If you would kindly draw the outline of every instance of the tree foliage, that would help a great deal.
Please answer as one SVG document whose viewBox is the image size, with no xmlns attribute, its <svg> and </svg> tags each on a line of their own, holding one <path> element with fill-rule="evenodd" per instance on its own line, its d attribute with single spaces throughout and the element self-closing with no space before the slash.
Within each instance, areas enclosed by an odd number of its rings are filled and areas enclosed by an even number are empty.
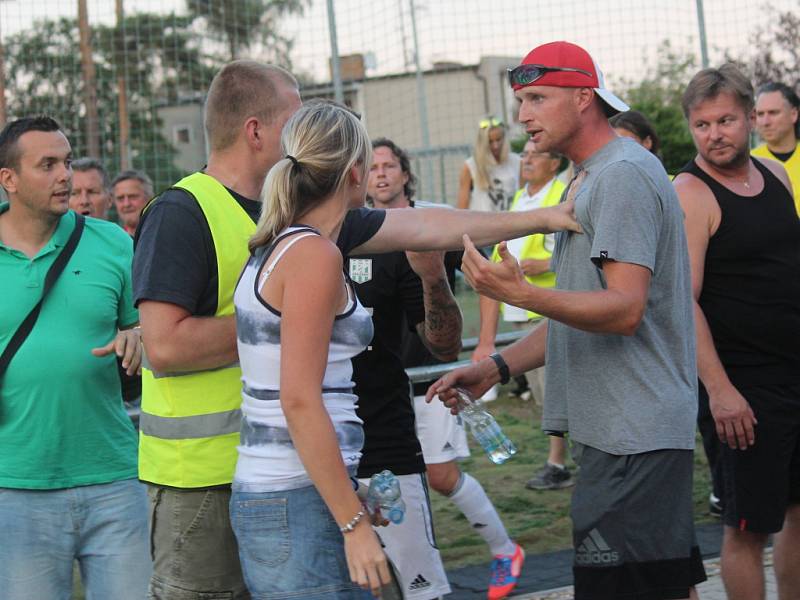
<svg viewBox="0 0 800 600">
<path fill-rule="evenodd" d="M 800 0 L 795 11 L 789 10 L 782 12 L 771 6 L 766 8 L 768 17 L 765 21 L 766 25 L 755 30 L 751 37 L 749 47 L 755 49 L 750 56 L 736 57 L 735 61 L 745 66 L 756 87 L 770 81 L 782 82 L 800 92 Z"/>
<path fill-rule="evenodd" d="M 664 41 L 658 48 L 656 65 L 648 69 L 649 75 L 638 82 L 623 81 L 624 97 L 631 108 L 640 111 L 652 122 L 661 141 L 661 157 L 668 173 L 674 174 L 694 156 L 695 148 L 681 108 L 681 96 L 688 82 L 697 70 L 695 58 L 693 56 L 676 52 L 668 41 Z"/>
<path fill-rule="evenodd" d="M 302 12 L 309 0 L 187 0 L 189 10 L 186 15 L 174 14 L 133 13 L 125 16 L 121 24 L 92 23 L 91 40 L 100 134 L 100 157 L 112 173 L 119 168 L 119 145 L 118 74 L 123 74 L 129 117 L 131 166 L 149 173 L 158 189 L 168 186 L 184 173 L 173 164 L 177 152 L 165 136 L 157 109 L 191 98 L 202 97 L 217 69 L 229 59 L 255 47 L 261 59 L 271 58 L 289 68 L 290 40 L 279 32 L 278 21 L 285 15 Z M 72 18 L 38 20 L 32 27 L 4 39 L 6 86 L 9 119 L 24 115 L 46 113 L 59 120 L 69 136 L 75 156 L 85 156 L 87 152 L 84 82 L 82 77 L 77 19 Z M 227 53 L 216 52 L 219 47 L 227 48 Z"/>
<path fill-rule="evenodd" d="M 301 14 L 310 0 L 187 0 L 187 7 L 190 15 L 194 18 L 204 21 L 209 31 L 223 35 L 227 49 L 226 61 L 241 58 L 242 52 L 259 43 L 267 53 L 263 58 L 288 66 L 290 62 L 289 53 L 292 47 L 292 40 L 280 33 L 278 22 L 282 17 L 292 14 Z"/>
<path fill-rule="evenodd" d="M 126 17 L 121 27 L 98 25 L 93 28 L 93 59 L 96 71 L 97 106 L 100 123 L 101 157 L 111 172 L 117 169 L 119 153 L 119 126 L 117 104 L 117 73 L 124 73 L 129 108 L 131 159 L 133 166 L 150 174 L 159 188 L 172 182 L 182 174 L 171 162 L 176 152 L 162 134 L 156 107 L 177 98 L 180 93 L 207 87 L 214 70 L 202 61 L 198 48 L 193 46 L 188 28 L 189 17 L 137 14 Z M 46 113 L 57 119 L 68 133 L 75 156 L 84 156 L 88 150 L 84 130 L 85 109 L 78 42 L 78 28 L 76 19 L 62 18 L 38 22 L 34 28 L 17 33 L 6 40 L 7 73 L 11 75 L 7 85 L 10 117 Z"/>
</svg>

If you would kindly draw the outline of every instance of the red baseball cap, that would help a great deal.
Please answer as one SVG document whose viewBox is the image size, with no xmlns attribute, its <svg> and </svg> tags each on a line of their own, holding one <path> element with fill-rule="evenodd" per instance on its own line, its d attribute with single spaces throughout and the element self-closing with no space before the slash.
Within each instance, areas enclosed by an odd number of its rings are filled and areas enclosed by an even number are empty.
<svg viewBox="0 0 800 600">
<path fill-rule="evenodd" d="M 512 76 L 512 87 L 516 90 L 529 86 L 582 87 L 591 87 L 602 101 L 606 114 L 610 117 L 617 113 L 629 110 L 629 106 L 606 88 L 603 75 L 597 64 L 586 50 L 575 44 L 564 41 L 557 41 L 538 46 L 529 52 L 522 61 L 521 66 L 532 65 L 555 69 L 546 71 L 529 83 L 515 83 Z M 571 70 L 554 70 L 563 68 Z"/>
</svg>

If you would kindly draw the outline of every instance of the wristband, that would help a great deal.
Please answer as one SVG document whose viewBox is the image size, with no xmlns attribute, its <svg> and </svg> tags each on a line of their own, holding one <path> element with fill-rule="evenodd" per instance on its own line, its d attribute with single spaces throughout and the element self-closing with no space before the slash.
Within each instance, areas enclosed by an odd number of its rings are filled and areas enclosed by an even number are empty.
<svg viewBox="0 0 800 600">
<path fill-rule="evenodd" d="M 339 528 L 341 533 L 345 534 L 349 533 L 353 531 L 355 527 L 365 515 L 364 509 L 361 509 L 348 523 L 343 526 Z"/>
<path fill-rule="evenodd" d="M 500 378 L 500 384 L 504 385 L 509 382 L 510 378 L 510 373 L 508 365 L 499 353 L 494 353 L 489 356 L 494 362 L 497 366 Z"/>
</svg>

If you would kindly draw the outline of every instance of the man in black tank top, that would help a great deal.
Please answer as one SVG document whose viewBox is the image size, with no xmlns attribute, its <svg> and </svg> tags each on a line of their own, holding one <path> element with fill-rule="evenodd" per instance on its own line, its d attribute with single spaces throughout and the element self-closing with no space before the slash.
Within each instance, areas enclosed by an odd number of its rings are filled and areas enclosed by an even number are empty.
<svg viewBox="0 0 800 600">
<path fill-rule="evenodd" d="M 788 598 L 800 588 L 800 371 L 800 220 L 795 212 L 790 182 L 782 166 L 773 160 L 752 158 L 749 152 L 753 91 L 749 81 L 730 63 L 718 69 L 704 69 L 689 82 L 682 104 L 698 153 L 674 181 L 684 211 L 692 273 L 701 403 L 707 402 L 716 430 L 705 431 L 704 439 L 719 436 L 719 463 L 722 480 L 725 531 L 722 550 L 722 575 L 729 599 L 764 599 L 763 549 L 769 534 L 776 533 L 774 558 L 780 598 Z M 713 439 L 705 439 L 707 449 L 713 446 Z"/>
</svg>

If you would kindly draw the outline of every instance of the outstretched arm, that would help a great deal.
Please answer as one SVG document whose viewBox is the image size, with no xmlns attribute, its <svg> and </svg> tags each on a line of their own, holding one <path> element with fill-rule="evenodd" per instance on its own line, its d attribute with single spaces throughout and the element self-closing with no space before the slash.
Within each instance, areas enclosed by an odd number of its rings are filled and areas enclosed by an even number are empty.
<svg viewBox="0 0 800 600">
<path fill-rule="evenodd" d="M 448 406 L 453 413 L 457 413 L 456 388 L 466 389 L 475 399 L 482 396 L 487 390 L 500 381 L 500 376 L 496 363 L 489 357 L 467 366 L 450 372 L 431 385 L 426 394 L 426 401 L 430 402 L 436 396 Z M 544 365 L 548 325 L 545 323 L 502 351 L 501 355 L 508 366 L 512 377 Z"/>
<path fill-rule="evenodd" d="M 580 227 L 574 218 L 574 203 L 566 202 L 553 207 L 543 208 L 528 211 L 512 212 L 485 212 L 462 210 L 454 210 L 450 208 L 418 208 L 394 209 L 386 212 L 385 220 L 376 234 L 365 243 L 351 251 L 351 255 L 386 252 L 400 250 L 452 250 L 463 248 L 462 235 L 466 233 L 480 247 L 491 245 L 501 240 L 507 240 L 535 233 L 546 233 L 565 230 L 580 231 Z"/>
</svg>

